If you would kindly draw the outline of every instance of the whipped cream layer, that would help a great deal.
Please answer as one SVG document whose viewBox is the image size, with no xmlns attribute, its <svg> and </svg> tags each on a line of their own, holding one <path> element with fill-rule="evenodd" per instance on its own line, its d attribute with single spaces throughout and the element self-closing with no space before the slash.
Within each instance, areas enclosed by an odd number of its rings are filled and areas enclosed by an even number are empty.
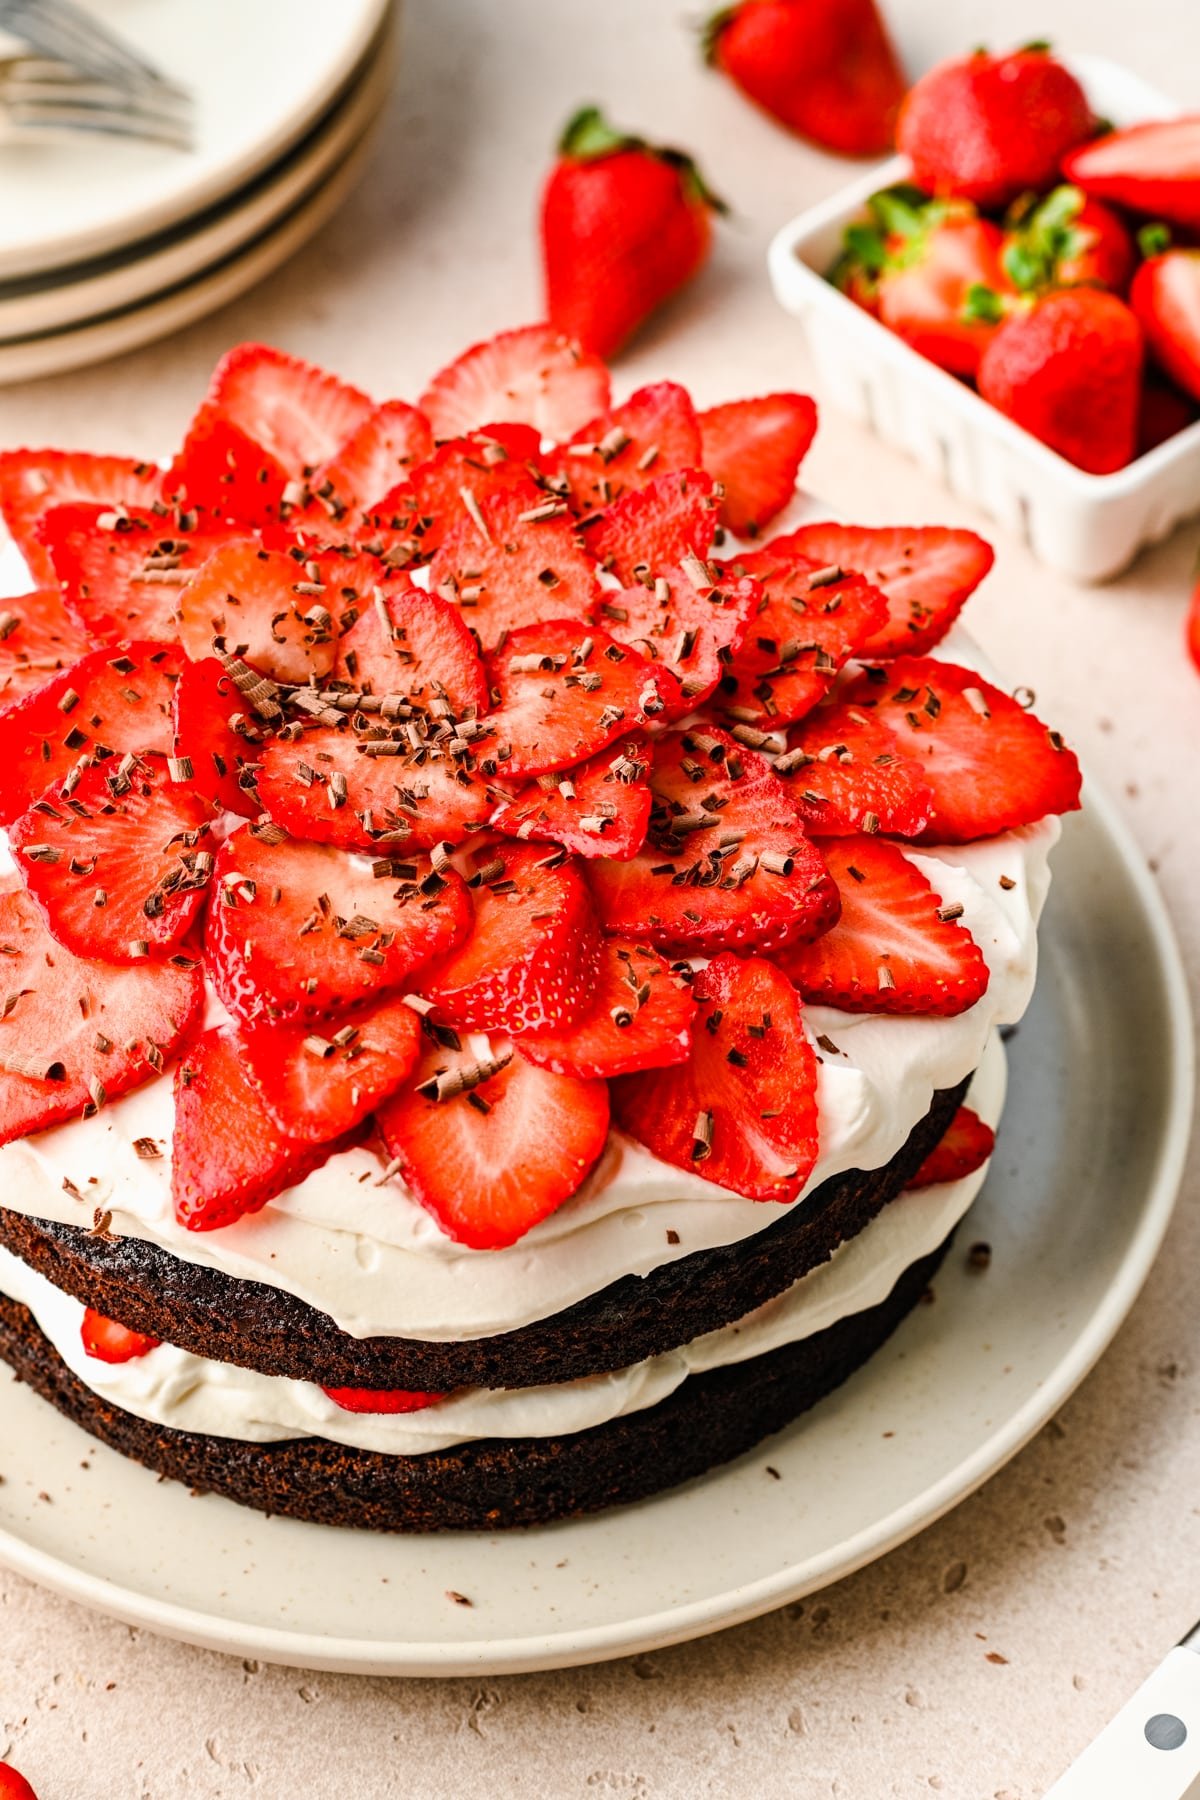
<svg viewBox="0 0 1200 1800">
<path fill-rule="evenodd" d="M 780 1204 L 744 1199 L 691 1173 L 669 1166 L 616 1130 L 588 1179 L 573 1198 L 506 1250 L 477 1251 L 451 1241 L 396 1176 L 379 1185 L 384 1165 L 368 1146 L 343 1152 L 253 1215 L 212 1233 L 189 1233 L 173 1217 L 170 1174 L 173 1093 L 169 1074 L 82 1118 L 0 1148 L 0 1204 L 34 1217 L 90 1227 L 97 1209 L 110 1214 L 113 1233 L 148 1239 L 182 1259 L 285 1290 L 325 1312 L 350 1336 L 403 1336 L 437 1342 L 494 1335 L 549 1317 L 628 1274 L 645 1275 L 667 1261 L 753 1236 L 779 1220 Z M 991 971 L 988 991 L 974 1007 L 952 1018 L 850 1014 L 817 1005 L 805 1009 L 806 1028 L 818 1049 L 819 1158 L 796 1207 L 822 1182 L 847 1170 L 877 1168 L 890 1160 L 929 1108 L 934 1091 L 954 1086 L 977 1067 L 992 1030 L 1021 1018 L 1033 990 L 1037 957 L 1036 927 L 1049 884 L 1048 855 L 1060 832 L 1054 818 L 983 842 L 911 854 L 945 905 L 956 902 Z M 133 1145 L 150 1138 L 163 1154 L 147 1161 Z"/>
<path fill-rule="evenodd" d="M 669 1396 L 690 1374 L 742 1362 L 803 1339 L 883 1301 L 906 1269 L 939 1246 L 969 1208 L 985 1179 L 986 1166 L 965 1179 L 901 1194 L 827 1261 L 779 1296 L 736 1323 L 703 1336 L 683 1347 L 617 1372 L 568 1383 L 523 1389 L 466 1389 L 421 1412 L 397 1415 L 349 1414 L 312 1383 L 267 1375 L 196 1356 L 166 1343 L 130 1362 L 109 1365 L 85 1353 L 80 1334 L 83 1306 L 0 1248 L 0 1290 L 28 1307 L 64 1362 L 94 1393 L 137 1417 L 174 1429 L 256 1443 L 312 1437 L 391 1455 L 418 1455 L 475 1440 L 565 1436 L 650 1407 Z M 998 1122 L 1005 1091 L 1005 1056 L 998 1037 L 990 1038 L 970 1091 L 971 1105 L 991 1124 Z"/>
</svg>

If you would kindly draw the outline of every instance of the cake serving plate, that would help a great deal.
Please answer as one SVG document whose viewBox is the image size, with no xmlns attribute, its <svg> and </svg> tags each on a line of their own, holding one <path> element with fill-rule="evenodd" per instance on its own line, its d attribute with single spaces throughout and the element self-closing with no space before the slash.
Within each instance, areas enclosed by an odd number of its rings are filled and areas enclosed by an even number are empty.
<svg viewBox="0 0 1200 1800">
<path fill-rule="evenodd" d="M 940 1517 L 1010 1459 L 1062 1404 L 1109 1343 L 1136 1297 L 1169 1222 L 1189 1135 L 1193 1091 L 1192 1034 L 1184 978 L 1166 912 L 1138 850 L 1108 799 L 1089 785 L 1083 813 L 1066 820 L 1042 931 L 1039 987 L 1009 1053 L 1009 1096 L 989 1177 L 936 1281 L 936 1305 L 918 1308 L 870 1362 L 815 1410 L 738 1461 L 644 1503 L 564 1525 L 492 1536 L 382 1537 L 263 1517 L 212 1495 L 193 1495 L 97 1444 L 14 1380 L 0 1382 L 0 1562 L 47 1586 L 128 1622 L 223 1652 L 330 1671 L 437 1676 L 514 1672 L 579 1664 L 664 1646 L 744 1621 L 850 1574 Z M 968 1267 L 967 1247 L 983 1239 L 993 1252 L 985 1274 Z"/>
</svg>

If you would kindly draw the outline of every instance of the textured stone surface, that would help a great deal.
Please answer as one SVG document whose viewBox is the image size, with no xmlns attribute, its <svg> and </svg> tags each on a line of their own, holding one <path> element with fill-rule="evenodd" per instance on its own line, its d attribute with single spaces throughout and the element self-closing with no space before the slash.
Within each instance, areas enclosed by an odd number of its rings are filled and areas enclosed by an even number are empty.
<svg viewBox="0 0 1200 1800">
<path fill-rule="evenodd" d="M 1055 1423 L 980 1493 L 915 1541 L 822 1595 L 705 1642 L 589 1670 L 481 1681 L 381 1682 L 252 1667 L 129 1631 L 7 1575 L 0 1576 L 0 1741 L 48 1800 L 224 1800 L 241 1794 L 535 1800 L 568 1795 L 664 1800 L 705 1795 L 797 1800 L 1034 1800 L 1196 1617 L 1200 1596 L 1186 1572 L 1200 1565 L 1200 1323 L 1194 1299 L 1200 1242 L 1196 1161 L 1165 1252 L 1115 1346 Z M 520 0 L 411 0 L 402 81 L 366 185 L 300 261 L 206 324 L 121 362 L 0 394 L 0 443 L 54 441 L 144 452 L 176 434 L 216 354 L 236 338 L 258 334 L 328 362 L 376 390 L 414 394 L 426 373 L 471 338 L 534 315 L 538 302 L 528 217 L 548 142 L 575 102 L 596 97 L 625 122 L 696 148 L 736 211 L 711 272 L 625 360 L 620 384 L 675 375 L 705 402 L 808 380 L 804 358 L 765 286 L 760 257 L 772 227 L 844 181 L 847 166 L 788 140 L 697 67 L 680 0 L 612 0 L 603 11 Z M 1200 731 L 1200 686 L 1180 655 L 1181 600 L 1196 551 L 1192 526 L 1105 589 L 1082 590 L 1036 566 L 1013 540 L 998 536 L 999 568 L 971 610 L 971 626 L 1013 681 L 1027 681 L 1115 795 L 1158 872 L 1195 981 L 1200 977 L 1200 849 L 1184 759 Z M 1143 0 L 1134 19 L 1118 0 L 890 0 L 914 66 L 972 43 L 1038 38 L 1131 60 L 1140 73 L 1200 107 L 1200 24 L 1175 0 Z M 827 414 L 805 476 L 837 509 L 869 519 L 985 523 L 848 422 Z"/>
</svg>

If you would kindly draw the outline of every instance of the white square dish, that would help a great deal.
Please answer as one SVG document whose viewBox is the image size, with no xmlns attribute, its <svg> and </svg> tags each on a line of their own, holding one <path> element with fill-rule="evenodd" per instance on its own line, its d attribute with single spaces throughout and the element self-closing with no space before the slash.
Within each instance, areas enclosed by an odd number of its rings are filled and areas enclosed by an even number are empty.
<svg viewBox="0 0 1200 1800">
<path fill-rule="evenodd" d="M 767 260 L 774 291 L 783 308 L 801 320 L 817 372 L 819 396 L 859 419 L 1029 544 L 1038 559 L 1081 581 L 1098 582 L 1122 570 L 1142 547 L 1166 536 L 1179 522 L 1200 510 L 1200 420 L 1115 473 L 1099 476 L 1083 472 L 982 400 L 975 391 L 923 357 L 830 284 L 824 276 L 840 249 L 844 226 L 859 214 L 872 192 L 911 177 L 907 160 L 897 155 L 782 227 L 771 243 Z M 1124 68 L 1103 58 L 1064 57 L 1086 88 L 1094 110 L 1120 126 L 1176 114 L 1180 107 Z"/>
</svg>

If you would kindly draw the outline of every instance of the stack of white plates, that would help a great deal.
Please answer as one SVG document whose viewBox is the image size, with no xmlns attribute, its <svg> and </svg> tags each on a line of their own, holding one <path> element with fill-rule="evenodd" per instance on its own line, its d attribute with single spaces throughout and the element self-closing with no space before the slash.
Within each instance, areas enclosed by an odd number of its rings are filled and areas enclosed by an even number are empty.
<svg viewBox="0 0 1200 1800">
<path fill-rule="evenodd" d="M 387 0 L 107 0 L 102 18 L 167 74 L 190 89 L 195 101 L 195 146 L 188 153 L 143 143 L 91 136 L 0 148 L 0 382 L 16 382 L 98 361 L 173 331 L 225 303 L 283 262 L 334 212 L 360 170 L 370 133 L 386 98 L 394 63 L 394 20 Z"/>
</svg>

